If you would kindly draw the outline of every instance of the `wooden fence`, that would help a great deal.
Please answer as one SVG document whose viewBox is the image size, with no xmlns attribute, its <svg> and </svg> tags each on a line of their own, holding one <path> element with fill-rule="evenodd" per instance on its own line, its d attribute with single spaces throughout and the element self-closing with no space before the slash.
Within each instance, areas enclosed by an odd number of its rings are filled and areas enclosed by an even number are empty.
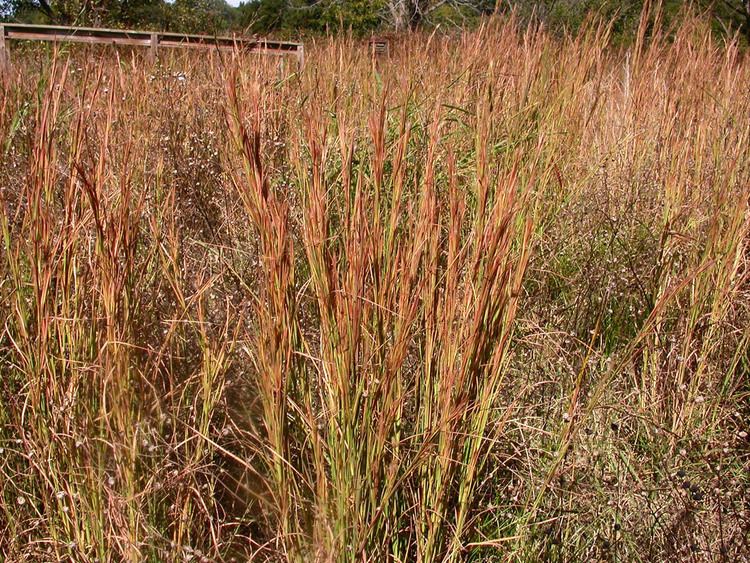
<svg viewBox="0 0 750 563">
<path fill-rule="evenodd" d="M 159 32 L 37 25 L 6 23 L 0 23 L 0 69 L 8 68 L 10 63 L 10 53 L 9 40 L 27 40 L 61 42 L 71 42 L 106 45 L 120 45 L 142 47 L 149 47 L 151 57 L 157 57 L 160 48 L 184 48 L 215 49 L 226 51 L 237 49 L 242 52 L 252 52 L 266 55 L 295 56 L 301 68 L 304 63 L 304 45 L 299 43 L 246 38 L 240 36 L 220 37 Z"/>
</svg>

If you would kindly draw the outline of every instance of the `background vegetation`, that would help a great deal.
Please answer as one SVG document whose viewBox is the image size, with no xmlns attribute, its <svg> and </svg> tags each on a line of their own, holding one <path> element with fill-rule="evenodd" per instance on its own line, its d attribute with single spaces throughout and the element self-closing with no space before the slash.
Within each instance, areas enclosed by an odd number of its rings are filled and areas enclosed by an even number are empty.
<svg viewBox="0 0 750 563">
<path fill-rule="evenodd" d="M 294 36 L 345 31 L 363 35 L 380 31 L 477 25 L 483 16 L 516 12 L 525 22 L 541 21 L 553 32 L 576 32 L 589 14 L 594 13 L 613 22 L 612 34 L 615 39 L 628 42 L 634 40 L 642 8 L 656 2 L 640 0 L 248 0 L 233 8 L 223 0 L 46 0 L 0 0 L 0 16 L 9 21 L 154 29 L 184 32 L 217 34 L 233 32 Z M 663 16 L 666 21 L 679 17 L 687 4 L 704 13 L 709 20 L 715 33 L 729 35 L 738 30 L 750 37 L 750 0 L 662 0 Z"/>
<path fill-rule="evenodd" d="M 736 40 L 716 42 L 710 17 L 686 14 L 668 24 L 660 12 L 646 11 L 629 46 L 615 44 L 611 26 L 588 20 L 575 34 L 556 35 L 515 15 L 492 18 L 476 29 L 450 35 L 417 32 L 394 38 L 388 58 L 376 59 L 352 36 L 309 42 L 304 70 L 264 58 L 172 52 L 149 64 L 141 51 L 84 48 L 17 51 L 12 72 L 3 76 L 0 105 L 0 558 L 9 561 L 472 561 L 741 561 L 749 555 L 750 255 L 750 63 Z"/>
</svg>

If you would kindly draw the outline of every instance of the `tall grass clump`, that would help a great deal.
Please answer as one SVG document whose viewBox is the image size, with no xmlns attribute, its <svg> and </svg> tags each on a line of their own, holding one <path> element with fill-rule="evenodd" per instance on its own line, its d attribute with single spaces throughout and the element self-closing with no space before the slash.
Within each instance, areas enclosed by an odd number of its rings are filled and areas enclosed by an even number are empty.
<svg viewBox="0 0 750 563">
<path fill-rule="evenodd" d="M 137 53 L 90 50 L 23 53 L 2 82 L 0 188 L 0 553 L 6 561 L 184 561 L 742 560 L 748 547 L 748 375 L 750 180 L 750 66 L 736 40 L 717 43 L 706 20 L 687 12 L 679 28 L 664 27 L 657 7 L 644 11 L 635 45 L 613 46 L 607 22 L 590 21 L 576 36 L 557 37 L 510 16 L 469 31 L 395 38 L 388 59 L 377 59 L 350 37 L 315 41 L 303 70 L 248 56 L 170 54 L 147 66 Z"/>
<path fill-rule="evenodd" d="M 341 556 L 456 558 L 469 520 L 469 511 L 488 450 L 486 441 L 506 370 L 508 345 L 528 256 L 531 221 L 520 213 L 528 189 L 514 167 L 489 170 L 486 133 L 476 140 L 477 167 L 460 180 L 453 153 L 441 141 L 447 133 L 439 107 L 424 114 L 404 108 L 393 121 L 387 116 L 385 93 L 369 117 L 367 145 L 359 146 L 349 108 L 342 104 L 333 131 L 315 108 L 290 135 L 290 162 L 294 193 L 300 207 L 298 233 L 293 233 L 292 203 L 268 178 L 262 156 L 262 116 L 274 102 L 232 75 L 228 93 L 228 126 L 242 164 L 233 181 L 249 221 L 257 233 L 260 271 L 248 352 L 261 405 L 263 425 L 256 439 L 270 477 L 285 554 L 293 559 L 313 556 L 299 539 L 311 536 L 319 557 Z M 295 261 L 307 278 L 295 284 Z M 474 201 L 468 206 L 460 185 L 471 191 Z"/>
</svg>

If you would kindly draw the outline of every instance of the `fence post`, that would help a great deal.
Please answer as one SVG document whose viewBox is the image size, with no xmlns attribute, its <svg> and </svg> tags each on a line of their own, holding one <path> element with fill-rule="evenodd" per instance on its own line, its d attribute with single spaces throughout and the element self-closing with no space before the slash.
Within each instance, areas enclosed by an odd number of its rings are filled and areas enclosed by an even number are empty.
<svg viewBox="0 0 750 563">
<path fill-rule="evenodd" d="M 305 60 L 304 45 L 301 44 L 297 46 L 297 55 L 299 71 L 303 68 Z"/>
<path fill-rule="evenodd" d="M 156 62 L 158 55 L 158 33 L 151 33 L 150 38 L 150 58 L 152 62 Z"/>
<path fill-rule="evenodd" d="M 4 25 L 0 24 L 0 73 L 4 75 L 10 70 L 10 58 L 9 49 L 6 43 L 6 31 Z"/>
</svg>

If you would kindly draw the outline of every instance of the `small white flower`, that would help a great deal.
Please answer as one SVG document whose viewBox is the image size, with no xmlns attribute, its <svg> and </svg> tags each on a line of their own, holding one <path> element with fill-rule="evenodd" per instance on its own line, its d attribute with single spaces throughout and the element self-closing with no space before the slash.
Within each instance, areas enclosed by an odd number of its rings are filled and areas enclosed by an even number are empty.
<svg viewBox="0 0 750 563">
<path fill-rule="evenodd" d="M 23 506 L 26 502 L 26 501 L 25 497 L 21 496 L 18 496 L 17 499 L 17 503 L 19 506 Z"/>
</svg>

